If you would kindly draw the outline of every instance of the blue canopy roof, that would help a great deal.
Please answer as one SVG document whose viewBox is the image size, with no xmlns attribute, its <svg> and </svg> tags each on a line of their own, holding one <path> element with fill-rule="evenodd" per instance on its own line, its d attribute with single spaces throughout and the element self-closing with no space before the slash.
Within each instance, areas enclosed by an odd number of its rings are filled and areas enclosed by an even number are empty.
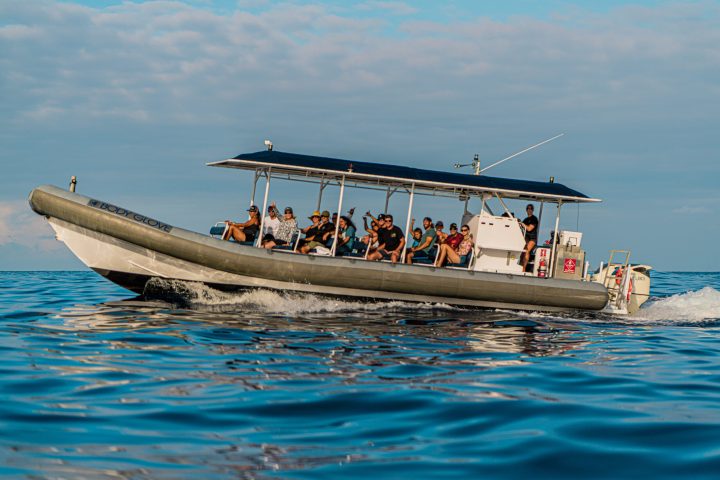
<svg viewBox="0 0 720 480">
<path fill-rule="evenodd" d="M 588 202 L 599 201 L 561 184 L 555 183 L 522 180 L 421 169 L 411 167 L 280 152 L 271 149 L 258 152 L 241 154 L 231 159 L 209 163 L 210 166 L 247 169 L 253 169 L 271 167 L 271 172 L 297 174 L 301 173 L 305 177 L 344 176 L 357 182 L 370 184 L 405 185 L 415 185 L 416 189 L 444 190 L 459 193 L 490 192 L 513 198 L 560 200 L 564 202 Z"/>
</svg>

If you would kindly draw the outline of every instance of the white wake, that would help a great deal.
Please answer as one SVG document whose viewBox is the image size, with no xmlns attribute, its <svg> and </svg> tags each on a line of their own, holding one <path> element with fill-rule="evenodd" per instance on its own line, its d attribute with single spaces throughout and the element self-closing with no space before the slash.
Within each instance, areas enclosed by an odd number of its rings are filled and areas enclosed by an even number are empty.
<svg viewBox="0 0 720 480">
<path fill-rule="evenodd" d="M 701 322 L 711 320 L 720 320 L 720 291 L 707 286 L 700 290 L 679 294 L 649 302 L 634 315 L 633 319 L 659 322 L 664 321 L 675 322 Z"/>
<path fill-rule="evenodd" d="M 145 293 L 150 296 L 177 300 L 193 308 L 206 308 L 222 310 L 249 310 L 268 313 L 298 314 L 359 311 L 370 312 L 374 311 L 421 310 L 455 310 L 455 308 L 445 304 L 431 303 L 416 303 L 396 301 L 360 301 L 342 300 L 309 293 L 283 292 L 261 289 L 254 289 L 235 293 L 217 290 L 201 283 L 153 278 L 147 283 Z"/>
</svg>

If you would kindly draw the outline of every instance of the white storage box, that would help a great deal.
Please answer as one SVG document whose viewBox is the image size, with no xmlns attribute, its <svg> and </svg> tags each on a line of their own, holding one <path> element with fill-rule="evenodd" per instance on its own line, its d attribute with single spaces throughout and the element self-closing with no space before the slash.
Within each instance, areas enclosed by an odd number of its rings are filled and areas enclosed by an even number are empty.
<svg viewBox="0 0 720 480">
<path fill-rule="evenodd" d="M 584 235 L 580 232 L 566 231 L 561 231 L 560 236 L 560 245 L 567 246 L 573 246 L 580 247 L 581 243 L 582 235 Z"/>
</svg>

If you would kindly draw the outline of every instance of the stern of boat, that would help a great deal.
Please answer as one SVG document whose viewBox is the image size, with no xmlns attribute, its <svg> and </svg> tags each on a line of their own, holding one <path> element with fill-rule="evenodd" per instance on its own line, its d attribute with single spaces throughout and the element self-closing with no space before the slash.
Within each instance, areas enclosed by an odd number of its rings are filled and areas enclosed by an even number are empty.
<svg viewBox="0 0 720 480">
<path fill-rule="evenodd" d="M 627 315 L 636 313 L 649 298 L 651 281 L 650 272 L 653 268 L 648 264 L 630 264 L 630 251 L 624 250 L 612 250 L 607 264 L 601 264 L 599 269 L 592 275 L 591 280 L 604 285 L 608 290 L 609 298 L 608 303 L 603 312 L 612 314 Z"/>
</svg>

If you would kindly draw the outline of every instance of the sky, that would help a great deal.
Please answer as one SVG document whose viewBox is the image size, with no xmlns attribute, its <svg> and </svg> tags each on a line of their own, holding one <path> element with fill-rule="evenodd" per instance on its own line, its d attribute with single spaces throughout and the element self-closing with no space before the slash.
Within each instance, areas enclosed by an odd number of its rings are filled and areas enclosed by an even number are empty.
<svg viewBox="0 0 720 480">
<path fill-rule="evenodd" d="M 272 139 L 276 150 L 446 170 L 479 154 L 484 166 L 561 132 L 566 135 L 487 172 L 500 177 L 556 181 L 604 201 L 599 204 L 563 207 L 562 226 L 583 231 L 583 244 L 594 266 L 614 248 L 631 249 L 633 261 L 649 264 L 662 271 L 719 271 L 720 257 L 714 251 L 720 223 L 713 209 L 720 201 L 720 3 L 713 1 L 416 1 L 160 1 L 156 2 L 5 0 L 0 5 L 0 270 L 84 269 L 27 203 L 27 194 L 41 183 L 66 187 L 71 175 L 78 176 L 78 192 L 136 211 L 171 224 L 205 233 L 216 220 L 243 219 L 252 187 L 252 173 L 208 167 L 204 163 L 264 149 L 263 140 Z M 280 205 L 292 205 L 298 213 L 314 210 L 318 190 L 313 186 L 276 181 L 269 196 Z M 422 198 L 415 200 L 415 215 L 458 222 L 462 207 L 457 200 Z M 385 195 L 350 190 L 344 204 L 379 212 Z M 408 196 L 396 194 L 389 209 L 405 225 Z M 335 209 L 338 189 L 327 188 L 322 208 Z M 520 215 L 525 206 L 515 202 L 510 208 Z M 549 232 L 553 211 L 540 229 Z"/>
</svg>

